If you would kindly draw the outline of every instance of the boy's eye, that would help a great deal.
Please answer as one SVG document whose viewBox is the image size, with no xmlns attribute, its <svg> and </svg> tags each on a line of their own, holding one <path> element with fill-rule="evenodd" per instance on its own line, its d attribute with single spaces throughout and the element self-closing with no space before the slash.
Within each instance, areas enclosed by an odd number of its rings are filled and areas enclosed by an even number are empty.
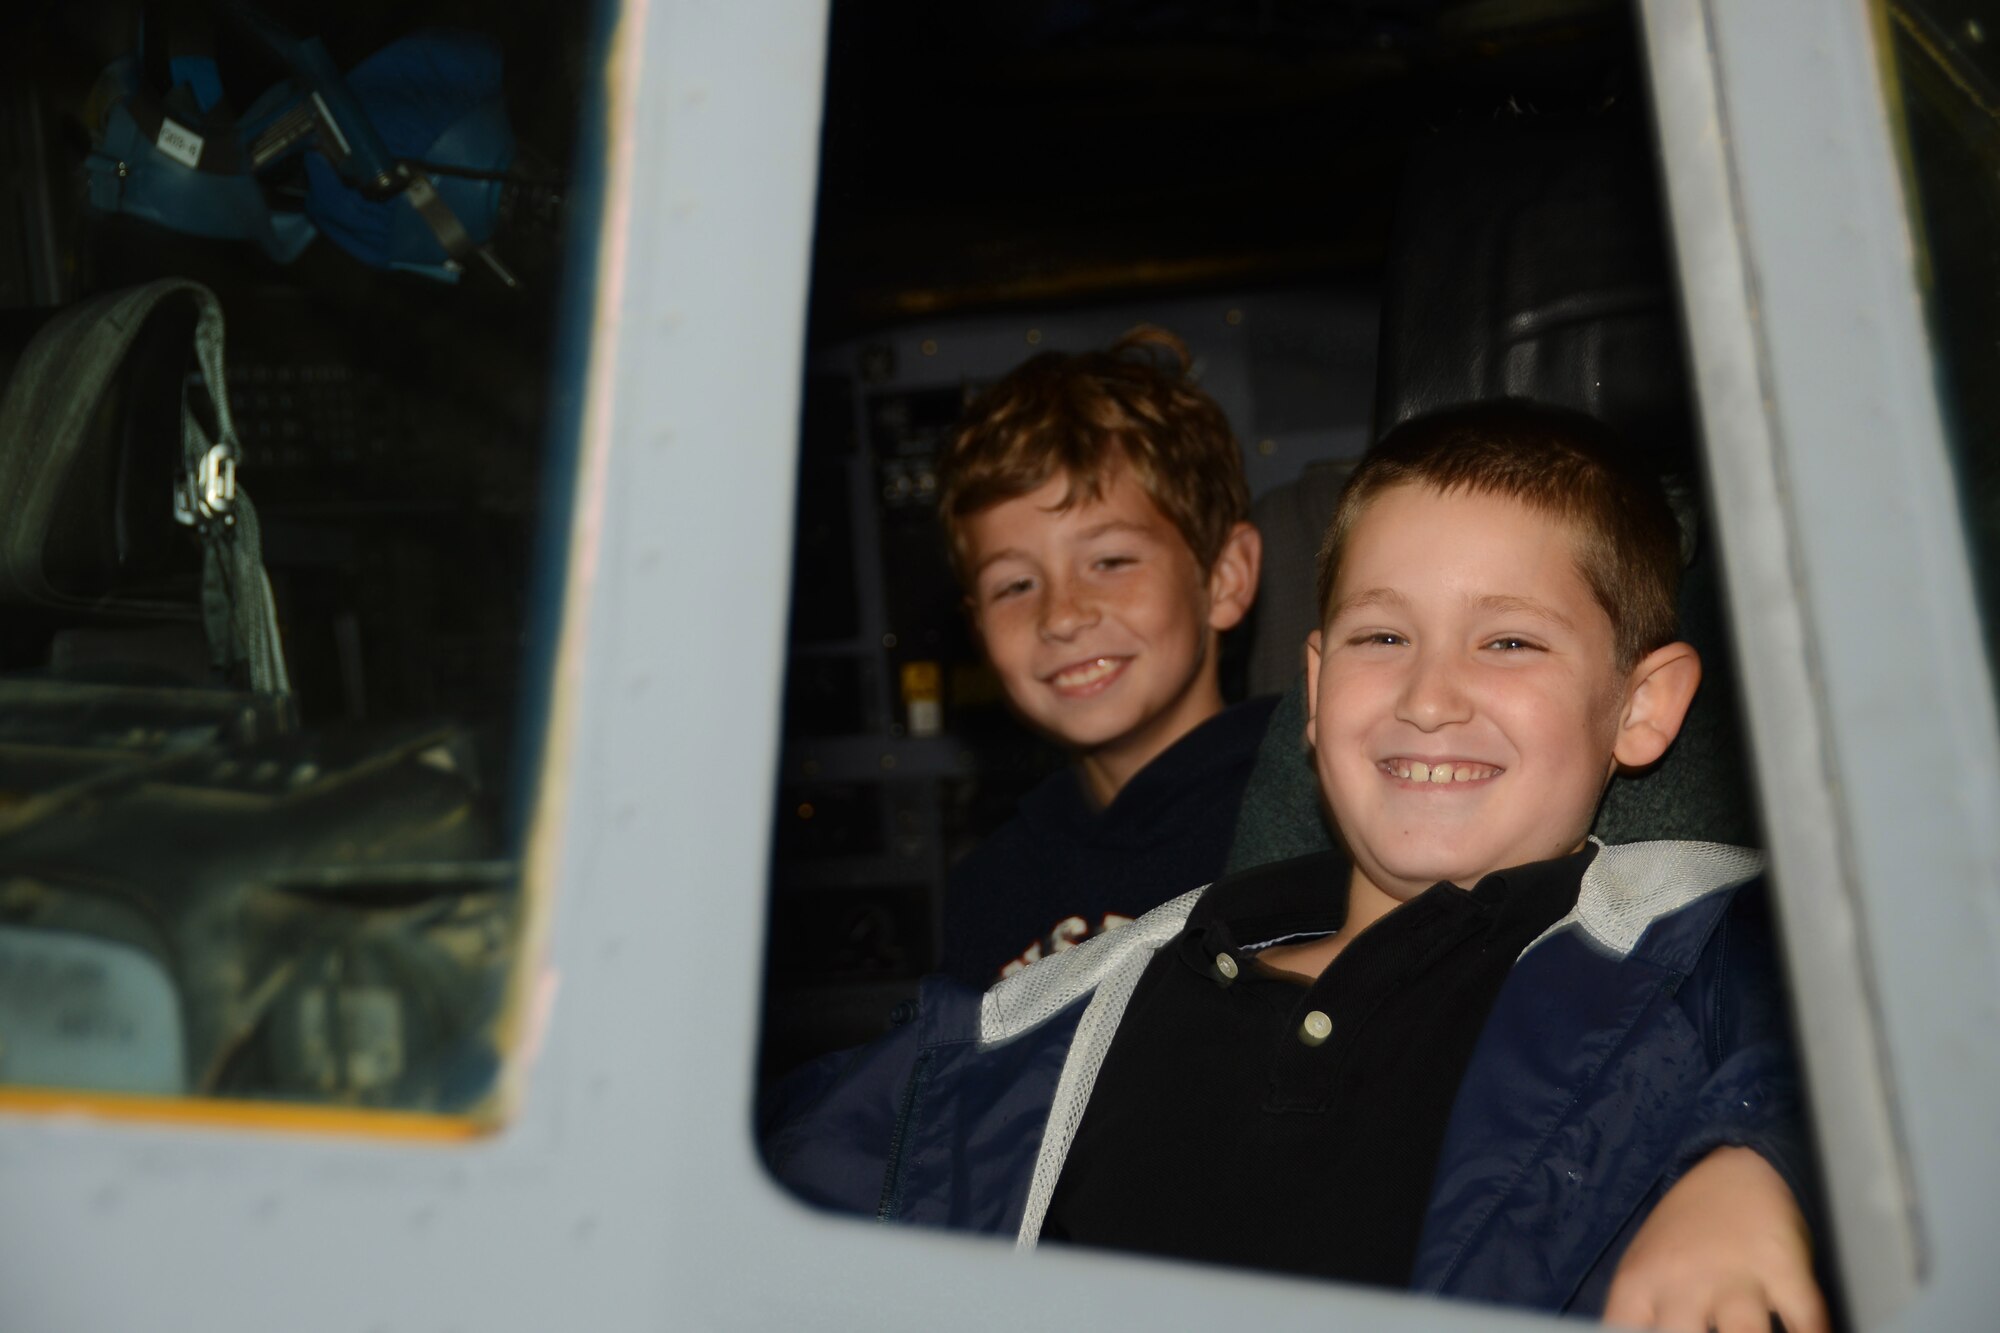
<svg viewBox="0 0 2000 1333">
<path fill-rule="evenodd" d="M 1539 650 L 1540 645 L 1521 636 L 1503 635 L 1488 642 L 1489 648 L 1507 651 Z"/>
<path fill-rule="evenodd" d="M 1022 594 L 1029 590 L 1033 580 L 1023 577 L 1010 580 L 1002 584 L 996 585 L 989 594 L 989 601 L 998 601 Z"/>
<path fill-rule="evenodd" d="M 1354 645 L 1372 645 L 1399 646 L 1407 643 L 1407 639 L 1400 634 L 1390 631 L 1375 630 L 1362 632 L 1351 637 L 1349 642 Z"/>
<path fill-rule="evenodd" d="M 1125 555 L 1099 556 L 1093 563 L 1094 567 L 1101 570 L 1110 569 L 1136 564 L 1136 557 Z"/>
</svg>

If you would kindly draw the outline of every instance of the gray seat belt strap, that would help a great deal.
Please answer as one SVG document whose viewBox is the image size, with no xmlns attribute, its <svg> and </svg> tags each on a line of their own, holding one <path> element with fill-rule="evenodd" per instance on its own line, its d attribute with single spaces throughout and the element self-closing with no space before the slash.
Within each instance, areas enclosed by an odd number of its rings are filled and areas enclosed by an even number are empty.
<svg viewBox="0 0 2000 1333">
<path fill-rule="evenodd" d="M 218 300 L 205 288 L 196 289 L 201 308 L 195 334 L 196 356 L 218 430 L 212 440 L 194 409 L 191 383 L 182 387 L 183 476 L 175 495 L 175 518 L 198 529 L 203 541 L 203 617 L 213 662 L 226 672 L 238 659 L 246 664 L 251 690 L 268 695 L 289 695 L 290 687 L 269 580 L 262 561 L 260 526 L 254 505 L 236 482 L 236 466 L 241 454 L 228 398 L 224 360 L 224 317 Z"/>
</svg>

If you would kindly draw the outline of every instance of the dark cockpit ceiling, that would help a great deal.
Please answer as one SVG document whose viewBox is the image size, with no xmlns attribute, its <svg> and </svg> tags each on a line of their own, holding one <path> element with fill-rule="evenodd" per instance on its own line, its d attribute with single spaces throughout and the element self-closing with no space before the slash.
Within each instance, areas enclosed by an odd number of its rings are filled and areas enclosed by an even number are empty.
<svg viewBox="0 0 2000 1333">
<path fill-rule="evenodd" d="M 1037 308 L 1206 289 L 1364 278 L 1381 264 L 1399 168 L 1414 139 L 1462 119 L 1520 112 L 1635 110 L 1642 95 L 1630 9 L 1618 0 L 1282 0 L 1218 5 L 1186 0 L 1037 0 L 1033 3 L 939 5 L 921 0 L 839 0 L 832 6 L 814 296 L 816 342 L 916 317 L 986 310 Z"/>
</svg>

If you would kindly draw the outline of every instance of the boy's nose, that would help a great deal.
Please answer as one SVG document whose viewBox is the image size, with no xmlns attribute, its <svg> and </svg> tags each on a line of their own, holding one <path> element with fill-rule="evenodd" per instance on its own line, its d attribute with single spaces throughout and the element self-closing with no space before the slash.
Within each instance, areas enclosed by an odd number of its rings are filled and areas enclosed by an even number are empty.
<svg viewBox="0 0 2000 1333">
<path fill-rule="evenodd" d="M 1068 639 L 1097 622 L 1098 614 L 1094 604 L 1083 595 L 1083 590 L 1066 583 L 1051 584 L 1044 603 L 1041 621 L 1041 632 L 1046 639 Z"/>
<path fill-rule="evenodd" d="M 1428 732 L 1453 723 L 1469 720 L 1472 711 L 1459 660 L 1450 653 L 1428 653 L 1419 651 L 1415 656 L 1398 703 L 1397 718 Z"/>
</svg>

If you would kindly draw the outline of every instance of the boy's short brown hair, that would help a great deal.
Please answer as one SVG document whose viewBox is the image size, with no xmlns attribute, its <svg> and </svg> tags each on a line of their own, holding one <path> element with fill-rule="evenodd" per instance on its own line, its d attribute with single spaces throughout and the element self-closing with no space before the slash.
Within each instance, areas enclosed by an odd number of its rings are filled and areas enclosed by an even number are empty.
<svg viewBox="0 0 2000 1333">
<path fill-rule="evenodd" d="M 1517 399 L 1454 408 L 1399 424 L 1371 448 L 1343 488 L 1318 556 L 1318 597 L 1322 624 L 1331 617 L 1334 587 L 1345 541 L 1373 498 L 1396 486 L 1417 483 L 1447 494 L 1458 491 L 1509 497 L 1570 526 L 1577 568 L 1613 625 L 1619 670 L 1629 670 L 1643 655 L 1678 638 L 1677 598 L 1681 566 L 1680 528 L 1659 479 L 1639 464 L 1617 436 L 1594 418 Z"/>
<path fill-rule="evenodd" d="M 1192 359 L 1184 342 L 1164 329 L 1142 324 L 1102 352 L 1039 354 L 979 394 L 969 405 L 941 460 L 938 504 L 954 567 L 964 581 L 964 519 L 1003 501 L 1031 493 L 1061 470 L 1070 478 L 1063 508 L 1100 496 L 1109 472 L 1123 464 L 1186 541 L 1206 575 L 1234 526 L 1247 516 L 1249 501 L 1239 446 L 1221 409 L 1191 378 Z"/>
</svg>

